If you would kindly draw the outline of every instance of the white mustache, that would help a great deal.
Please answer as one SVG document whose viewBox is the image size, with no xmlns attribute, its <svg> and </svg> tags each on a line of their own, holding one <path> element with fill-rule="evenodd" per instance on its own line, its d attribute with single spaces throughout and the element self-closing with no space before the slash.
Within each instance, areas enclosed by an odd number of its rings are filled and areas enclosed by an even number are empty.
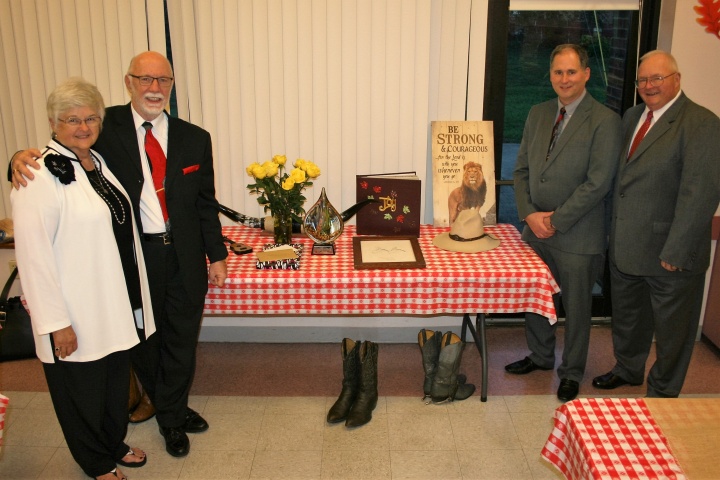
<svg viewBox="0 0 720 480">
<path fill-rule="evenodd" d="M 144 99 L 152 101 L 156 101 L 159 100 L 164 102 L 166 100 L 165 99 L 164 95 L 160 94 L 161 95 L 154 94 L 150 94 L 148 93 L 143 96 Z"/>
</svg>

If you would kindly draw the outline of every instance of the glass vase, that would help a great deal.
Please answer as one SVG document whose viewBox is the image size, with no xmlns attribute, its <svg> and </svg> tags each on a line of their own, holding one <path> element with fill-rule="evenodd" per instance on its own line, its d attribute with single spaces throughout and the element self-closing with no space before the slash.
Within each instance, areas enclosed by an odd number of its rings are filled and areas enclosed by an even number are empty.
<svg viewBox="0 0 720 480">
<path fill-rule="evenodd" d="M 334 242 L 342 234 L 344 227 L 344 223 L 341 215 L 332 205 L 328 199 L 324 188 L 322 188 L 321 194 L 318 200 L 306 213 L 303 223 L 304 230 L 307 236 L 311 238 L 315 243 L 313 247 L 313 254 L 335 254 Z"/>
<path fill-rule="evenodd" d="M 273 214 L 274 226 L 274 242 L 277 244 L 291 244 L 292 240 L 292 217 L 290 213 L 282 212 Z"/>
</svg>

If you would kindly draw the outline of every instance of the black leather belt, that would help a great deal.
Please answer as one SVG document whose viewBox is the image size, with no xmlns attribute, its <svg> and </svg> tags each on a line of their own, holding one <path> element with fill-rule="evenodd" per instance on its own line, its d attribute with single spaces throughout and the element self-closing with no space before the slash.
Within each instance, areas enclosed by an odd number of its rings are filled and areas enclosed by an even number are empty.
<svg viewBox="0 0 720 480">
<path fill-rule="evenodd" d="M 162 243 L 165 245 L 169 245 L 173 243 L 173 238 L 171 232 L 163 232 L 165 233 L 147 234 L 143 234 L 145 241 L 156 243 Z"/>
</svg>

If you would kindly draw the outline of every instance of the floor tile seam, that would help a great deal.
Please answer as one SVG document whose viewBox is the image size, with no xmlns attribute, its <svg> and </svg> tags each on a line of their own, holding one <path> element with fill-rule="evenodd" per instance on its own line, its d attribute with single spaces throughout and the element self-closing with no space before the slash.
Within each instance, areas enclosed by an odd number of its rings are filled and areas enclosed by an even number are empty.
<svg viewBox="0 0 720 480">
<path fill-rule="evenodd" d="M 461 476 L 458 478 L 462 478 L 462 474 L 461 467 L 457 453 L 457 449 L 440 449 L 426 450 L 422 449 L 400 450 L 396 450 L 390 449 L 390 459 L 389 457 L 391 477 L 392 479 L 399 478 L 408 478 L 401 474 L 397 477 L 393 476 L 393 463 L 392 454 L 393 452 L 400 453 L 404 453 L 413 452 L 417 453 L 436 452 L 440 452 L 455 453 L 455 459 L 458 470 Z"/>
<path fill-rule="evenodd" d="M 262 397 L 263 401 L 260 406 L 254 405 L 251 407 L 246 408 L 228 407 L 228 410 L 213 410 L 213 406 L 209 411 L 208 406 L 207 404 L 203 413 L 211 414 L 222 413 L 244 413 L 261 415 L 265 413 L 267 408 L 267 397 Z M 257 398 L 259 397 L 236 396 L 213 396 L 213 398 L 222 398 L 227 399 L 227 398 L 243 400 L 249 398 Z M 208 405 L 210 402 L 210 398 L 208 398 Z"/>
<path fill-rule="evenodd" d="M 462 479 L 462 471 L 460 462 L 457 453 L 457 449 L 439 449 L 425 450 L 421 449 L 403 450 L 394 450 L 390 449 L 390 460 L 389 458 L 390 465 L 391 479 L 400 478 L 408 478 L 401 474 L 397 477 L 393 475 L 393 453 L 409 453 L 407 452 L 424 453 L 428 452 L 439 453 L 445 452 L 450 453 L 454 453 L 455 460 L 458 471 L 460 475 L 458 478 Z"/>
<path fill-rule="evenodd" d="M 31 444 L 21 443 L 12 443 L 12 441 L 8 442 L 8 432 L 6 431 L 3 435 L 3 444 L 1 448 L 9 446 L 20 447 L 27 447 L 50 448 L 61 448 L 66 446 L 64 438 L 56 445 L 42 444 L 35 443 Z"/>
<path fill-rule="evenodd" d="M 522 438 L 521 431 L 519 431 L 520 426 L 519 425 L 516 416 L 515 418 L 511 412 L 510 417 L 510 422 L 512 426 L 515 437 L 517 439 L 517 443 L 522 447 Z M 549 435 L 552 429 L 551 422 L 548 427 L 548 433 Z M 547 413 L 544 414 L 547 415 Z"/>
<path fill-rule="evenodd" d="M 36 478 L 43 478 L 43 473 L 50 467 L 55 456 L 60 454 L 60 449 L 62 448 L 69 450 L 67 446 L 58 446 L 60 447 L 56 447 L 54 452 L 49 457 L 45 464 Z"/>
<path fill-rule="evenodd" d="M 519 415 L 536 415 L 544 421 L 546 421 L 546 425 L 544 426 L 547 436 L 552 432 L 554 426 L 552 413 L 548 414 L 537 413 L 529 414 L 524 413 Z M 519 419 L 515 416 L 511 415 L 511 421 L 519 442 L 522 444 L 522 437 L 519 431 L 521 427 Z"/>
<path fill-rule="evenodd" d="M 562 479 L 563 477 L 560 472 L 560 470 L 556 469 L 550 462 L 546 460 L 542 457 L 541 452 L 535 449 L 523 448 L 523 453 L 527 464 L 530 471 L 534 479 L 535 475 L 533 471 L 532 465 L 536 463 L 542 465 L 547 468 L 549 472 L 551 471 L 556 474 L 558 479 Z"/>
<path fill-rule="evenodd" d="M 384 415 L 402 416 L 409 415 L 419 417 L 430 417 L 428 416 L 446 417 L 451 414 L 446 410 L 429 413 L 419 413 L 412 410 L 407 411 L 389 412 Z"/>
</svg>

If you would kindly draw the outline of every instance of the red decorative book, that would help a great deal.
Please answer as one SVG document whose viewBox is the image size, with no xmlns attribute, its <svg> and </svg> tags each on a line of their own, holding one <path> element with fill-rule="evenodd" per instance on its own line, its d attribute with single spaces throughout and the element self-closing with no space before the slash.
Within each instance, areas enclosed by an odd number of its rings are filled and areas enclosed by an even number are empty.
<svg viewBox="0 0 720 480">
<path fill-rule="evenodd" d="M 357 187 L 356 201 L 360 202 L 369 198 L 375 199 L 379 203 L 372 203 L 362 208 L 357 214 L 357 235 L 377 235 L 390 236 L 394 235 L 419 236 L 420 224 L 421 181 L 414 172 L 367 175 L 357 175 L 356 181 Z"/>
</svg>

